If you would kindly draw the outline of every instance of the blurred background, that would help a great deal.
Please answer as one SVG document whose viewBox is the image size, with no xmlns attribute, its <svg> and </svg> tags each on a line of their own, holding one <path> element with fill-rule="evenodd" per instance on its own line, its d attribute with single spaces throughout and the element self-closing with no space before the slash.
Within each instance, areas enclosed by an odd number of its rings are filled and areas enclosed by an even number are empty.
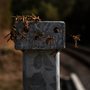
<svg viewBox="0 0 90 90">
<path fill-rule="evenodd" d="M 36 16 L 39 15 L 42 20 L 52 20 L 50 21 L 56 20 L 60 20 L 58 21 L 62 20 L 65 21 L 66 25 L 66 32 L 67 38 L 67 42 L 72 42 L 71 36 L 69 35 L 75 34 L 79 34 L 81 35 L 81 39 L 80 44 L 84 45 L 88 45 L 89 46 L 90 44 L 89 39 L 90 35 L 89 34 L 90 32 L 89 27 L 90 29 L 89 24 L 90 8 L 90 0 L 67 0 L 69 1 L 65 0 L 38 0 L 40 1 L 36 0 L 18 0 L 20 1 L 16 0 L 0 0 L 0 32 L 1 32 L 8 29 L 10 26 L 11 20 L 11 16 L 14 15 L 31 15 L 33 12 Z"/>
<path fill-rule="evenodd" d="M 40 16 L 41 20 L 45 20 L 56 21 L 56 20 L 61 21 L 65 21 L 66 25 L 66 43 L 69 44 L 74 44 L 74 42 L 72 38 L 72 35 L 76 35 L 79 34 L 81 40 L 79 41 L 79 45 L 87 47 L 89 47 L 90 43 L 90 24 L 89 26 L 90 18 L 90 0 L 0 0 L 0 90 L 22 90 L 22 57 L 22 53 L 18 51 L 15 51 L 14 47 L 14 43 L 11 41 L 7 42 L 6 38 L 5 40 L 4 37 L 5 35 L 9 33 L 11 25 L 12 20 L 12 16 L 23 15 L 31 15 L 32 13 L 36 15 L 36 16 Z M 16 56 L 15 57 L 15 58 L 12 57 Z"/>
</svg>

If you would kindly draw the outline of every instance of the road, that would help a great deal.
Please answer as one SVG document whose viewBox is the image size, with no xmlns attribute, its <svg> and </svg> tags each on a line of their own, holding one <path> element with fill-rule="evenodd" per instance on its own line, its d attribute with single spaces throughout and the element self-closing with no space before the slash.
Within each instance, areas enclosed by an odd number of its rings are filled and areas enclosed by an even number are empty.
<svg viewBox="0 0 90 90">
<path fill-rule="evenodd" d="M 71 82 L 72 83 L 71 77 L 70 77 L 72 73 L 73 73 L 78 76 L 79 79 L 82 85 L 85 90 L 90 90 L 90 84 L 89 86 L 90 80 L 90 69 L 89 71 L 90 65 L 90 49 L 85 47 L 81 47 L 77 48 L 76 49 L 74 48 L 67 48 L 62 50 L 61 54 L 61 85 L 62 83 L 64 81 L 63 85 L 64 84 L 67 86 L 67 84 L 69 84 L 68 86 L 71 86 L 71 88 L 67 89 L 62 89 L 62 85 L 63 86 L 62 84 L 61 87 L 62 90 L 78 90 L 76 89 L 72 89 L 72 87 L 77 87 L 74 85 L 74 83 L 70 85 Z M 66 84 L 64 83 L 68 83 Z"/>
</svg>

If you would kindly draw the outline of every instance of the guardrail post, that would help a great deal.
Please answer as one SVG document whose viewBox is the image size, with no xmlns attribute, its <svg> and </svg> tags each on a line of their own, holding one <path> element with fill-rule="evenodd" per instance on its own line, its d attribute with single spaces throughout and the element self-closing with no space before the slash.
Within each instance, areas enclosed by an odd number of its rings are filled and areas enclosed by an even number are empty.
<svg viewBox="0 0 90 90">
<path fill-rule="evenodd" d="M 24 90 L 60 90 L 60 66 L 59 60 L 60 60 L 58 52 L 60 52 L 61 49 L 64 48 L 65 44 L 65 26 L 64 22 L 60 21 L 40 21 L 35 23 L 31 22 L 29 22 L 28 27 L 27 33 L 24 29 L 24 25 L 22 21 L 19 21 L 15 24 L 16 26 L 17 31 L 22 32 L 22 34 L 26 37 L 23 39 L 21 39 L 20 35 L 17 35 L 15 42 L 15 48 L 23 51 L 23 82 Z"/>
</svg>

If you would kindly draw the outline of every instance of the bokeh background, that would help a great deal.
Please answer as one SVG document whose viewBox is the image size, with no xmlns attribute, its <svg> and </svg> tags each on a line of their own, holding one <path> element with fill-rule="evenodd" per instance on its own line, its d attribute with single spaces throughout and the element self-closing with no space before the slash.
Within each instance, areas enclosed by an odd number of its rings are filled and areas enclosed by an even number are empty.
<svg viewBox="0 0 90 90">
<path fill-rule="evenodd" d="M 10 32 L 11 24 L 12 20 L 12 16 L 23 15 L 31 15 L 32 13 L 36 15 L 36 16 L 40 16 L 41 20 L 45 20 L 56 21 L 56 20 L 61 21 L 65 21 L 66 25 L 66 43 L 69 44 L 73 44 L 74 42 L 71 36 L 71 35 L 75 35 L 80 34 L 81 38 L 79 45 L 80 45 L 84 46 L 89 47 L 90 43 L 90 24 L 90 0 L 0 0 L 0 90 L 22 90 L 22 54 L 20 51 L 16 51 L 14 48 L 14 43 L 11 41 L 7 42 L 7 39 L 4 39 L 4 36 L 8 33 Z"/>
</svg>

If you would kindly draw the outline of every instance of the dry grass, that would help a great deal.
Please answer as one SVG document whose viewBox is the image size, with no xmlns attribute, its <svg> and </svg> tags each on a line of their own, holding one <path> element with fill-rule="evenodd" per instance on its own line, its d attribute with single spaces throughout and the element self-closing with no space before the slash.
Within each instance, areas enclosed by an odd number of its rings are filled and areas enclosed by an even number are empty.
<svg viewBox="0 0 90 90">
<path fill-rule="evenodd" d="M 19 52 L 15 52 L 17 51 L 7 49 L 7 50 L 4 49 L 0 49 L 0 90 L 22 90 L 22 54 Z"/>
</svg>

